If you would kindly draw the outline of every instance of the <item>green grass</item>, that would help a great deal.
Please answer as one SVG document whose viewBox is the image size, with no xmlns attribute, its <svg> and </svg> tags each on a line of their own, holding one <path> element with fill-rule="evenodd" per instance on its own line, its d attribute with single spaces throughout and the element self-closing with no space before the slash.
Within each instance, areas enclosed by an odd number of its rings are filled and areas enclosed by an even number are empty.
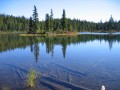
<svg viewBox="0 0 120 90">
<path fill-rule="evenodd" d="M 36 80 L 37 76 L 37 73 L 34 69 L 30 69 L 28 74 L 27 75 L 27 83 L 29 86 L 30 87 L 35 87 Z"/>
<path fill-rule="evenodd" d="M 78 35 L 78 32 L 74 32 L 66 31 L 67 32 L 58 33 L 60 32 L 50 33 L 48 31 L 47 35 L 50 36 L 74 36 Z"/>
<path fill-rule="evenodd" d="M 14 31 L 0 31 L 0 34 L 19 34 L 23 33 L 23 34 L 27 32 Z"/>
<path fill-rule="evenodd" d="M 45 36 L 45 34 L 20 34 L 20 36 L 31 36 L 29 37 L 38 36 Z"/>
</svg>

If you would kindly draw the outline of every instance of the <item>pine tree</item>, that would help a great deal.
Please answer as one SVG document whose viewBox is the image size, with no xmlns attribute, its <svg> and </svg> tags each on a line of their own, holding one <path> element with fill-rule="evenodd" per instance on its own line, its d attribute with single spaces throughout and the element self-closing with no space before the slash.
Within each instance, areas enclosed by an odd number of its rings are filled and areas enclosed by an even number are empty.
<svg viewBox="0 0 120 90">
<path fill-rule="evenodd" d="M 69 29 L 67 30 L 72 31 L 73 30 L 72 27 L 71 22 L 69 25 Z"/>
<path fill-rule="evenodd" d="M 50 31 L 53 31 L 53 10 L 51 9 L 50 15 L 51 13 L 50 18 Z"/>
<path fill-rule="evenodd" d="M 49 14 L 46 14 L 45 23 L 45 28 L 48 33 L 50 30 L 50 18 Z"/>
<path fill-rule="evenodd" d="M 114 20 L 112 16 L 112 14 L 109 20 L 109 26 L 108 24 L 109 31 L 113 30 L 114 28 Z"/>
<path fill-rule="evenodd" d="M 33 22 L 32 17 L 30 17 L 29 22 L 29 29 L 28 33 L 33 33 Z"/>
<path fill-rule="evenodd" d="M 63 9 L 62 20 L 61 24 L 62 26 L 63 31 L 65 31 L 67 27 L 67 22 L 66 18 L 65 9 Z"/>
<path fill-rule="evenodd" d="M 38 15 L 36 6 L 34 4 L 33 16 L 34 26 L 33 30 L 34 28 L 34 32 L 36 35 L 38 28 L 38 23 L 39 19 L 38 21 Z"/>
</svg>

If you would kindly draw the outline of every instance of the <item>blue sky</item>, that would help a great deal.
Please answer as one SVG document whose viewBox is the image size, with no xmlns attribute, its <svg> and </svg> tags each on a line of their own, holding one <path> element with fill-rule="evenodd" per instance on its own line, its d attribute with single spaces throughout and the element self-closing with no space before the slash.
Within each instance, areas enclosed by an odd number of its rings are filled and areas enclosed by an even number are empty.
<svg viewBox="0 0 120 90">
<path fill-rule="evenodd" d="M 120 0 L 0 0 L 0 13 L 3 14 L 3 13 L 16 16 L 20 16 L 24 15 L 26 17 L 30 17 L 32 14 L 33 7 L 35 4 L 38 10 L 39 18 L 40 20 L 44 20 L 45 19 L 45 15 L 46 13 L 50 13 L 50 10 L 53 9 L 54 17 L 55 18 L 61 18 L 62 14 L 62 10 L 65 9 L 66 11 L 66 16 L 69 18 L 77 18 L 81 20 L 84 20 L 98 22 L 101 20 L 104 21 L 109 20 L 110 16 L 112 15 L 115 21 L 116 20 L 120 20 Z"/>
</svg>

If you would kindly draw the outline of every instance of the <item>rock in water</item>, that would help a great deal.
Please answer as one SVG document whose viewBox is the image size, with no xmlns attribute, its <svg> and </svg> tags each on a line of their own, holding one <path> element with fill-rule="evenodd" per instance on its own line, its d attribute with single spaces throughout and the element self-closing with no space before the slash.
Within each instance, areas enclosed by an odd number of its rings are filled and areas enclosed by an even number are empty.
<svg viewBox="0 0 120 90">
<path fill-rule="evenodd" d="M 101 90 L 105 90 L 105 86 L 103 85 L 102 84 Z"/>
</svg>

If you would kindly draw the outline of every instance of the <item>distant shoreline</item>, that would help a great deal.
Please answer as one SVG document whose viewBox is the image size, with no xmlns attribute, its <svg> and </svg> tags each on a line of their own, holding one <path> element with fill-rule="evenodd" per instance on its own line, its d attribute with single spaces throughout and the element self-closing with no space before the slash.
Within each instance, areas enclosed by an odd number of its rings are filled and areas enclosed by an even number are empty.
<svg viewBox="0 0 120 90">
<path fill-rule="evenodd" d="M 29 34 L 25 33 L 19 35 L 21 36 L 74 36 L 79 34 L 79 32 L 70 32 L 60 33 L 56 33 L 48 32 L 44 34 Z"/>
<path fill-rule="evenodd" d="M 63 33 L 65 32 L 61 33 L 57 33 L 53 32 L 55 33 L 51 32 L 48 32 L 44 34 L 29 34 L 25 32 L 4 32 L 0 31 L 0 34 L 19 34 L 21 36 L 75 36 L 81 34 L 120 34 L 120 32 L 113 31 L 111 32 L 68 32 L 70 31 Z"/>
</svg>

